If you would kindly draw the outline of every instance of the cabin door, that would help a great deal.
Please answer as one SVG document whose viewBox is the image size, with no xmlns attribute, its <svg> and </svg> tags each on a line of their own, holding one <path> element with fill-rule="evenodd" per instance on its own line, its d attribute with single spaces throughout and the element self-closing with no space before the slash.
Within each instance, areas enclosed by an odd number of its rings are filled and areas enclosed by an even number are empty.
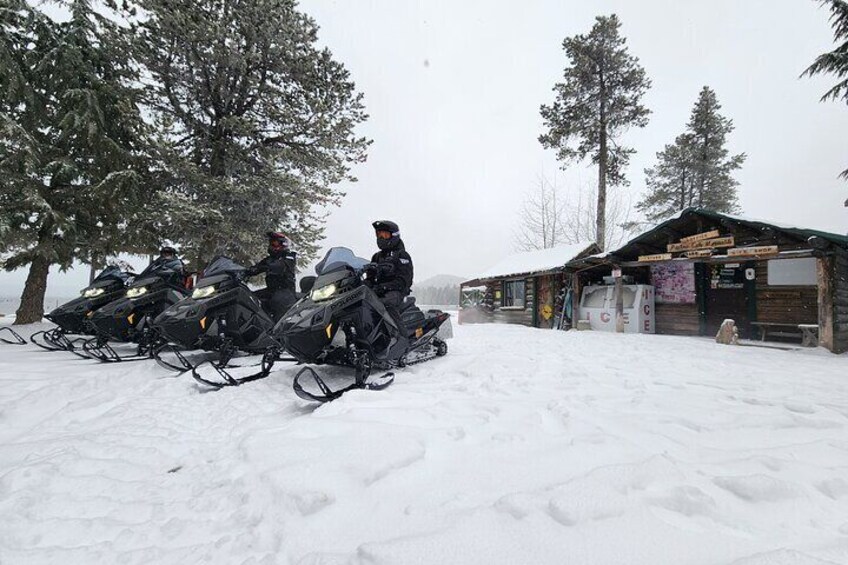
<svg viewBox="0 0 848 565">
<path fill-rule="evenodd" d="M 553 277 L 549 276 L 537 277 L 537 286 L 536 313 L 537 327 L 549 329 L 553 327 L 554 312 L 553 309 L 554 302 L 553 289 Z"/>
<path fill-rule="evenodd" d="M 713 336 L 717 333 L 724 319 L 733 319 L 739 331 L 740 338 L 750 338 L 749 294 L 748 286 L 754 283 L 746 278 L 746 265 L 742 263 L 732 263 L 728 264 L 709 264 L 705 270 L 706 280 L 704 285 L 705 295 L 706 335 Z"/>
</svg>

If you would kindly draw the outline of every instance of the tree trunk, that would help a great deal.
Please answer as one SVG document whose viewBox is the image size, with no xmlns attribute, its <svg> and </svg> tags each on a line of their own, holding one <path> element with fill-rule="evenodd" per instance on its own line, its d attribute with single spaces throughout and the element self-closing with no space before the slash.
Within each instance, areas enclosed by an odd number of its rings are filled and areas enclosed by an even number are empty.
<svg viewBox="0 0 848 565">
<path fill-rule="evenodd" d="M 49 269 L 49 260 L 38 254 L 30 265 L 30 268 L 21 297 L 21 302 L 16 314 L 15 325 L 40 322 L 44 314 L 44 300 Z"/>
<path fill-rule="evenodd" d="M 607 134 L 604 126 L 601 127 L 600 138 L 599 167 L 598 174 L 598 193 L 596 219 L 596 242 L 602 251 L 606 251 L 605 242 L 605 231 L 606 223 L 605 212 L 606 208 L 607 144 Z"/>
</svg>

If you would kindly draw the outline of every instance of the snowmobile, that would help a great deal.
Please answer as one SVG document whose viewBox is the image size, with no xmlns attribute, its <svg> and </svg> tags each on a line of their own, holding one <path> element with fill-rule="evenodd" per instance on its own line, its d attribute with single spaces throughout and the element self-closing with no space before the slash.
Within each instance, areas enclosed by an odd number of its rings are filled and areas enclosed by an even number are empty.
<svg viewBox="0 0 848 565">
<path fill-rule="evenodd" d="M 81 357 L 88 358 L 82 351 L 83 343 L 97 333 L 90 322 L 91 315 L 109 303 L 125 295 L 127 287 L 135 275 L 116 266 L 109 266 L 98 275 L 89 286 L 81 290 L 81 296 L 52 310 L 44 316 L 56 325 L 54 329 L 35 332 L 30 337 L 31 343 L 50 351 L 70 351 Z"/>
<path fill-rule="evenodd" d="M 295 393 L 303 399 L 320 402 L 331 401 L 354 389 L 382 390 L 394 381 L 392 369 L 426 361 L 447 354 L 447 339 L 453 336 L 448 314 L 438 310 L 420 311 L 412 297 L 406 299 L 401 309 L 402 328 L 397 324 L 371 288 L 364 283 L 363 276 L 368 262 L 345 248 L 332 248 L 316 268 L 317 277 L 309 294 L 294 305 L 274 328 L 274 334 L 288 353 L 301 363 L 335 365 L 352 368 L 354 372 L 354 383 L 333 391 L 312 367 L 304 367 L 295 376 L 293 386 Z M 388 371 L 379 376 L 371 376 L 374 369 Z M 300 382 L 306 378 L 313 382 Z"/>
<path fill-rule="evenodd" d="M 262 369 L 270 360 L 279 361 L 280 344 L 270 335 L 275 323 L 261 302 L 267 294 L 264 289 L 252 291 L 245 282 L 245 268 L 227 257 L 220 256 L 213 259 L 202 273 L 190 297 L 175 304 L 157 316 L 152 323 L 161 338 L 168 342 L 156 348 L 154 355 L 159 363 L 168 368 L 179 371 L 190 371 L 198 382 L 215 388 L 236 385 L 267 376 L 266 370 L 240 378 L 233 377 L 224 369 L 234 356 L 240 352 L 263 355 Z M 218 359 L 209 363 L 222 379 L 213 381 L 198 372 L 199 365 L 192 364 L 180 351 L 186 349 L 199 349 L 209 352 L 217 352 Z M 168 354 L 175 356 L 172 361 Z"/>
<path fill-rule="evenodd" d="M 160 263 L 154 262 L 135 278 L 122 297 L 112 301 L 88 315 L 89 321 L 96 333 L 95 337 L 83 343 L 83 351 L 91 357 L 106 362 L 134 361 L 150 358 L 155 348 L 160 342 L 151 322 L 159 314 L 188 295 L 181 272 L 176 271 L 172 263 Z M 133 352 L 128 355 L 121 355 L 108 344 L 109 340 L 121 342 L 132 342 L 136 344 Z"/>
</svg>

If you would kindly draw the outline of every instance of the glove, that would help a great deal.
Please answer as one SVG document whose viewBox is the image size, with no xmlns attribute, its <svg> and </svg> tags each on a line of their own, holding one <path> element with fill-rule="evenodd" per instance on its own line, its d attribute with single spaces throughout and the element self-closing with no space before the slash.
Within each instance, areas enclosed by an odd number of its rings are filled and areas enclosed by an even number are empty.
<svg viewBox="0 0 848 565">
<path fill-rule="evenodd" d="M 377 265 L 379 270 L 380 274 L 384 276 L 391 275 L 394 271 L 394 265 L 390 263 L 381 263 Z"/>
<path fill-rule="evenodd" d="M 377 273 L 378 269 L 378 268 L 377 264 L 373 263 L 366 263 L 363 267 L 363 272 L 367 274 L 368 275 L 373 275 Z"/>
<path fill-rule="evenodd" d="M 374 289 L 376 294 L 381 297 L 395 289 L 389 284 L 378 284 Z"/>
</svg>

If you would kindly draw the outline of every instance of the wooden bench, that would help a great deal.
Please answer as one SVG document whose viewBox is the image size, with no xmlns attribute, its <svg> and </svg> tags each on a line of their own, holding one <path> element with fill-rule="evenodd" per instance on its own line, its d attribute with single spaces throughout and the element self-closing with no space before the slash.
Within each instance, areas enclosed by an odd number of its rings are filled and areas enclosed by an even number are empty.
<svg viewBox="0 0 848 565">
<path fill-rule="evenodd" d="M 818 344 L 818 332 L 819 326 L 816 324 L 800 324 L 765 322 L 751 322 L 751 325 L 757 327 L 761 336 L 761 341 L 766 341 L 768 336 L 777 337 L 796 338 L 800 338 L 802 347 L 816 347 Z"/>
</svg>

